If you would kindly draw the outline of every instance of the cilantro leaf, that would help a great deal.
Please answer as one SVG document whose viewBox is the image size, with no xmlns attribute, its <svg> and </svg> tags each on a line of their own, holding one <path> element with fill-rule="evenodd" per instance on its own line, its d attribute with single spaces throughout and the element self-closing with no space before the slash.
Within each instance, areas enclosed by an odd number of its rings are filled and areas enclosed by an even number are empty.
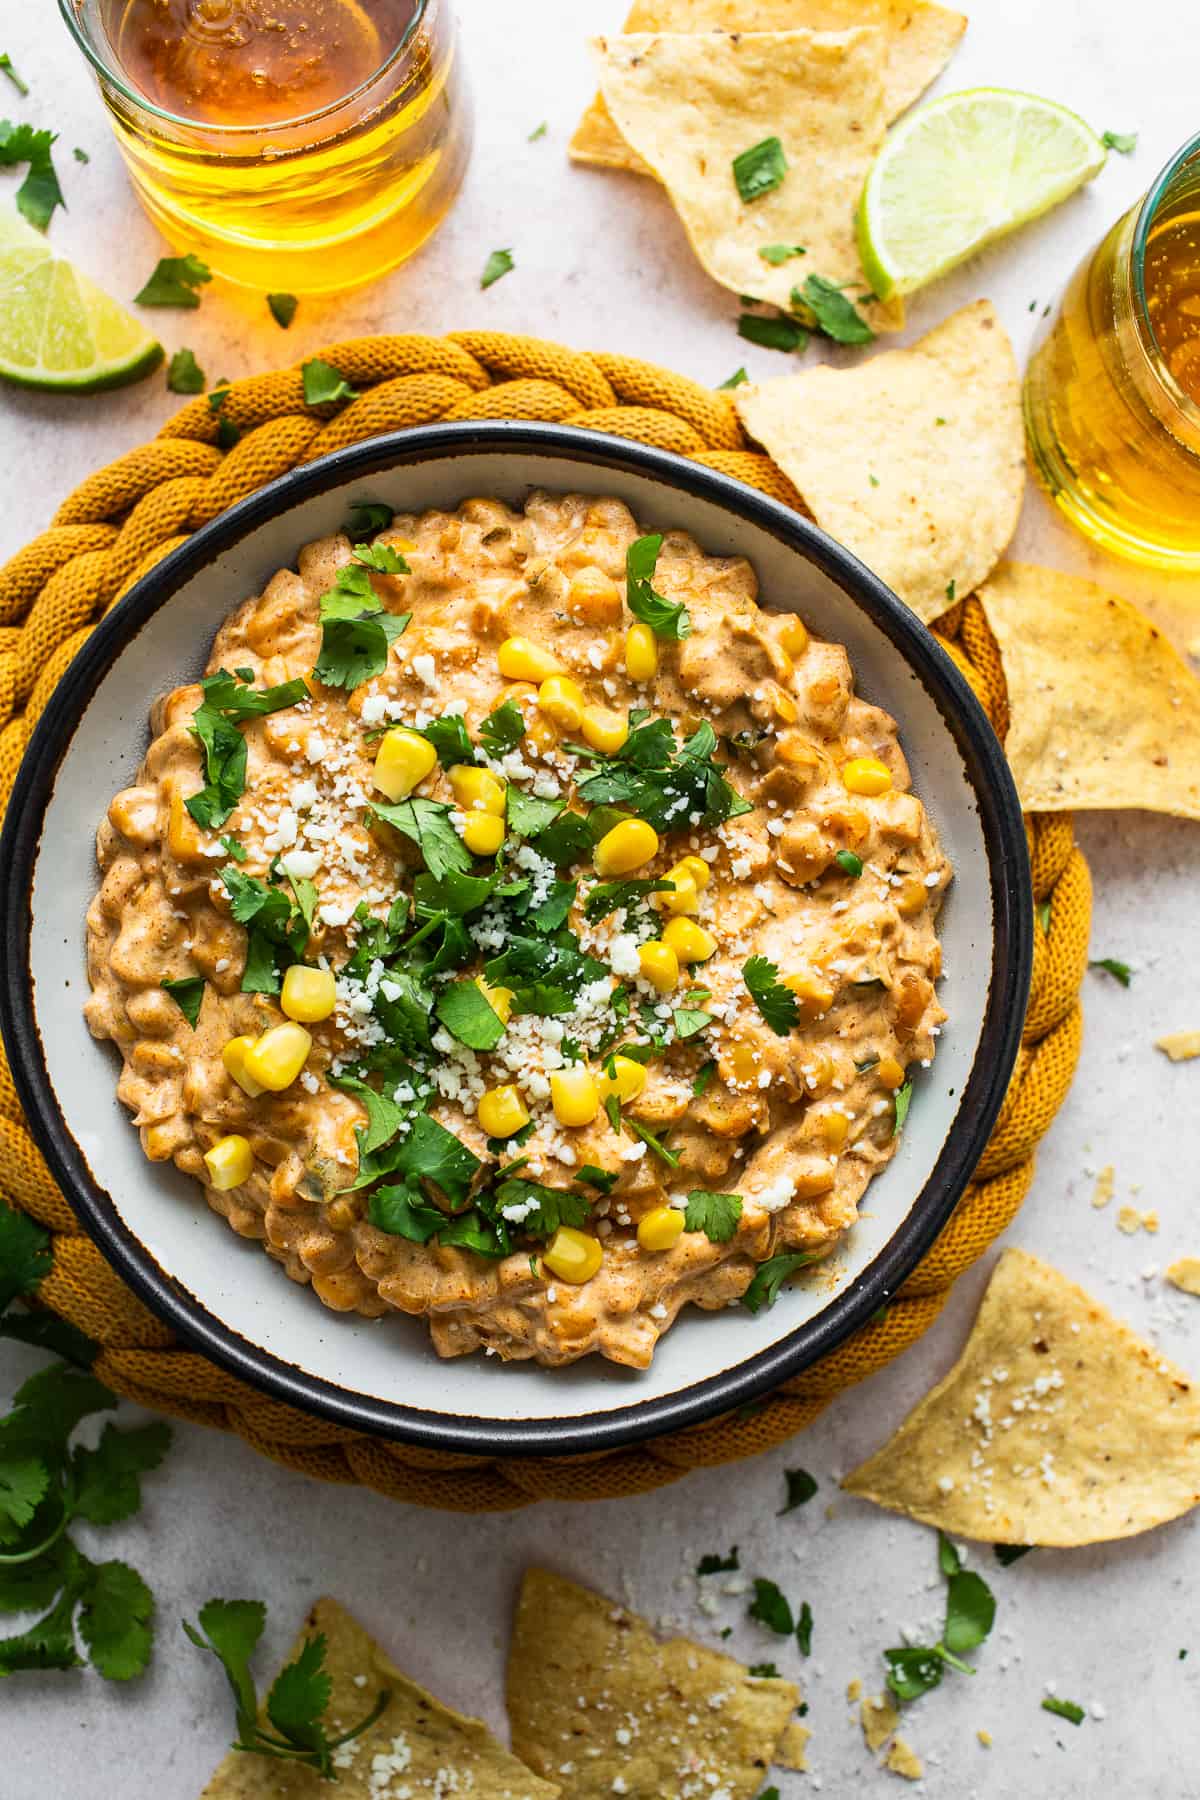
<svg viewBox="0 0 1200 1800">
<path fill-rule="evenodd" d="M 487 259 L 480 281 L 480 287 L 485 290 L 514 269 L 515 265 L 511 251 L 507 249 L 499 249 L 491 252 Z"/>
<path fill-rule="evenodd" d="M 756 1578 L 754 1582 L 754 1597 L 748 1608 L 748 1616 L 778 1635 L 790 1637 L 796 1628 L 790 1605 L 776 1584 L 768 1579 Z"/>
<path fill-rule="evenodd" d="M 268 293 L 266 297 L 268 309 L 276 323 L 283 329 L 291 328 L 298 306 L 297 296 L 289 293 L 280 292 L 276 293 Z"/>
<path fill-rule="evenodd" d="M 685 1218 L 685 1230 L 697 1232 L 703 1231 L 711 1242 L 722 1243 L 730 1241 L 734 1235 L 743 1210 L 742 1199 L 736 1195 L 692 1189 L 688 1196 Z"/>
<path fill-rule="evenodd" d="M 587 1198 L 571 1190 L 554 1188 L 515 1176 L 499 1183 L 489 1202 L 509 1223 L 528 1235 L 550 1237 L 562 1225 L 579 1228 L 586 1224 L 591 1212 Z"/>
<path fill-rule="evenodd" d="M 461 714 L 446 714 L 417 729 L 419 735 L 424 738 L 435 748 L 441 767 L 448 768 L 458 765 L 473 765 L 476 760 L 475 750 L 468 734 Z"/>
<path fill-rule="evenodd" d="M 0 1313 L 4 1312 L 16 1297 L 33 1292 L 50 1272 L 52 1264 L 49 1234 L 26 1215 L 0 1201 Z"/>
<path fill-rule="evenodd" d="M 713 1553 L 708 1553 L 702 1557 L 696 1567 L 695 1573 L 697 1577 L 704 1577 L 716 1573 L 739 1571 L 740 1566 L 738 1546 L 734 1545 L 728 1555 L 723 1558 Z"/>
<path fill-rule="evenodd" d="M 460 980 L 445 988 L 440 995 L 435 1008 L 437 1017 L 454 1038 L 474 1051 L 490 1051 L 498 1044 L 505 1031 L 504 1022 L 487 999 L 476 980 Z"/>
<path fill-rule="evenodd" d="M 510 785 L 507 796 L 507 823 L 510 830 L 517 835 L 526 839 L 535 838 L 551 826 L 563 809 L 563 801 L 545 799 L 525 793 Z"/>
<path fill-rule="evenodd" d="M 1123 133 L 1106 130 L 1102 135 L 1101 140 L 1105 148 L 1112 149 L 1121 154 L 1130 155 L 1136 150 L 1139 135 L 1135 133 Z"/>
<path fill-rule="evenodd" d="M 50 1486 L 50 1471 L 39 1458 L 0 1452 L 0 1540 L 8 1541 L 32 1521 Z"/>
<path fill-rule="evenodd" d="M 715 1015 L 701 1009 L 691 1008 L 677 1008 L 673 1015 L 673 1022 L 676 1039 L 681 1042 L 685 1042 L 699 1035 L 713 1022 Z"/>
<path fill-rule="evenodd" d="M 28 96 L 30 89 L 16 69 L 9 53 L 1 53 L 0 58 L 0 70 L 23 97 Z"/>
<path fill-rule="evenodd" d="M 278 993 L 280 989 L 279 963 L 285 959 L 296 962 L 301 956 L 308 940 L 309 928 L 300 912 L 289 900 L 280 887 L 270 885 L 246 874 L 233 863 L 220 869 L 220 878 L 230 898 L 231 916 L 248 930 L 247 956 L 241 984 L 242 992 Z"/>
<path fill-rule="evenodd" d="M 0 1336 L 41 1349 L 84 1370 L 90 1369 L 98 1353 L 98 1346 L 81 1331 L 66 1320 L 48 1312 L 37 1311 L 30 1313 L 10 1313 L 0 1320 Z"/>
<path fill-rule="evenodd" d="M 698 1098 L 703 1097 L 717 1070 L 716 1060 L 710 1060 L 701 1066 L 694 1079 L 692 1085 L 693 1095 Z"/>
<path fill-rule="evenodd" d="M 339 570 L 334 587 L 322 596 L 318 607 L 323 639 L 313 674 L 325 685 L 351 691 L 385 670 L 391 646 L 404 632 L 411 617 L 410 613 L 393 614 L 387 610 L 371 584 L 369 568 L 381 573 L 405 573 L 409 567 L 395 551 L 389 554 L 397 567 L 378 568 L 378 551 L 361 544 L 356 550 L 354 560 Z"/>
<path fill-rule="evenodd" d="M 762 955 L 756 955 L 749 958 L 743 967 L 743 977 L 746 987 L 764 1019 L 777 1036 L 786 1036 L 799 1023 L 799 1011 L 796 995 L 778 979 L 778 966 Z"/>
<path fill-rule="evenodd" d="M 863 870 L 863 862 L 855 853 L 848 850 L 843 850 L 836 853 L 834 860 L 848 876 L 854 879 L 861 877 Z"/>
<path fill-rule="evenodd" d="M 306 1640 L 297 1658 L 282 1669 L 268 1695 L 267 1714 L 273 1726 L 293 1744 L 309 1750 L 322 1750 L 325 1746 L 325 1735 L 319 1719 L 328 1706 L 332 1689 L 331 1677 L 324 1670 L 326 1639 L 322 1633 Z"/>
<path fill-rule="evenodd" d="M 201 680 L 203 700 L 192 716 L 191 730 L 204 748 L 206 786 L 186 801 L 187 811 L 202 829 L 213 830 L 226 823 L 246 787 L 247 746 L 237 724 L 250 718 L 264 716 L 291 706 L 308 697 L 307 686 L 301 678 L 261 690 L 240 682 L 224 668 Z"/>
<path fill-rule="evenodd" d="M 344 1074 L 326 1076 L 331 1086 L 350 1093 L 362 1103 L 369 1119 L 365 1130 L 359 1128 L 357 1135 L 360 1160 L 370 1156 L 393 1139 L 408 1116 L 408 1111 L 387 1094 L 376 1091 L 364 1079 Z"/>
<path fill-rule="evenodd" d="M 1123 988 L 1129 989 L 1134 973 L 1129 965 L 1114 958 L 1104 958 L 1090 961 L 1089 967 L 1101 969 L 1115 978 Z"/>
<path fill-rule="evenodd" d="M 765 1308 L 769 1309 L 774 1305 L 783 1281 L 794 1272 L 814 1260 L 810 1253 L 784 1253 L 766 1260 L 758 1265 L 755 1275 L 741 1299 L 741 1303 L 754 1315 Z"/>
<path fill-rule="evenodd" d="M 340 530 L 355 543 L 361 543 L 392 524 L 395 514 L 394 509 L 385 503 L 368 500 L 350 501 L 350 513 Z"/>
<path fill-rule="evenodd" d="M 645 1125 L 636 1119 L 630 1118 L 624 1122 L 631 1133 L 646 1145 L 653 1155 L 670 1168 L 675 1169 L 680 1161 L 680 1155 L 668 1148 L 662 1140 Z"/>
<path fill-rule="evenodd" d="M 792 259 L 806 254 L 806 246 L 792 244 L 778 243 L 759 247 L 758 254 L 764 261 L 773 266 L 779 266 Z"/>
<path fill-rule="evenodd" d="M 780 1671 L 775 1663 L 769 1661 L 750 1665 L 747 1672 L 752 1678 L 761 1679 L 780 1679 Z M 765 1789 L 759 1800 L 770 1800 L 773 1794 L 775 1800 L 779 1800 L 779 1789 Z"/>
<path fill-rule="evenodd" d="M 0 166 L 11 166 L 22 163 L 28 164 L 28 172 L 15 197 L 18 209 L 28 222 L 41 232 L 46 230 L 56 207 L 65 204 L 52 159 L 52 148 L 57 136 L 46 129 L 38 130 L 28 123 L 15 125 L 4 119 L 0 124 Z"/>
<path fill-rule="evenodd" d="M 937 1687 L 942 1680 L 944 1661 L 936 1650 L 917 1646 L 906 1646 L 884 1650 L 884 1659 L 888 1666 L 887 1685 L 900 1701 L 910 1701 Z"/>
<path fill-rule="evenodd" d="M 732 161 L 732 170 L 739 195 L 744 204 L 750 204 L 780 186 L 788 170 L 788 164 L 780 138 L 773 135 L 738 154 Z"/>
<path fill-rule="evenodd" d="M 824 277 L 814 274 L 807 277 L 802 287 L 792 288 L 792 305 L 811 317 L 818 331 L 839 343 L 854 345 L 873 341 L 876 334 L 839 287 Z"/>
<path fill-rule="evenodd" d="M 1010 1566 L 1031 1552 L 1037 1546 L 1031 1545 L 1005 1544 L 995 1544 L 994 1549 L 996 1560 L 1004 1567 Z"/>
<path fill-rule="evenodd" d="M 61 1539 L 47 1552 L 28 1560 L 0 1566 L 0 1613 L 32 1612 L 48 1608 L 65 1585 L 66 1566 L 76 1555 L 68 1539 Z"/>
<path fill-rule="evenodd" d="M 249 1661 L 264 1630 L 266 1607 L 257 1601 L 210 1599 L 198 1612 L 198 1629 L 185 1620 L 183 1628 L 192 1643 L 216 1656 L 222 1664 L 235 1700 L 238 1739 L 249 1740 L 257 1730 L 257 1709 L 254 1685 L 249 1669 Z"/>
<path fill-rule="evenodd" d="M 312 358 L 302 365 L 303 396 L 306 405 L 313 406 L 358 398 L 358 393 L 335 367 L 320 358 Z"/>
<path fill-rule="evenodd" d="M 17 1440 L 22 1447 L 60 1459 L 67 1440 L 82 1419 L 97 1412 L 115 1409 L 116 1395 L 91 1375 L 56 1364 L 35 1372 L 15 1393 L 15 1412 L 0 1422 L 0 1448 L 6 1438 L 11 1446 Z"/>
<path fill-rule="evenodd" d="M 20 1671 L 68 1670 L 82 1666 L 75 1644 L 73 1618 L 78 1596 L 75 1586 L 67 1585 L 52 1610 L 22 1633 L 0 1640 L 0 1677 Z"/>
<path fill-rule="evenodd" d="M 814 1477 L 805 1469 L 785 1470 L 785 1479 L 787 1486 L 787 1500 L 785 1505 L 776 1516 L 782 1516 L 808 1503 L 818 1491 L 818 1485 Z"/>
<path fill-rule="evenodd" d="M 1086 1716 L 1084 1709 L 1075 1702 L 1050 1695 L 1042 1698 L 1041 1708 L 1078 1726 L 1083 1722 Z"/>
<path fill-rule="evenodd" d="M 944 1648 L 960 1656 L 982 1644 L 991 1632 L 995 1617 L 995 1599 L 987 1585 L 977 1573 L 960 1569 L 950 1575 L 947 1596 L 947 1611 L 943 1639 Z"/>
<path fill-rule="evenodd" d="M 603 1194 L 610 1193 L 618 1178 L 615 1172 L 605 1171 L 591 1164 L 582 1166 L 578 1172 L 578 1179 L 588 1185 L 595 1187 Z"/>
<path fill-rule="evenodd" d="M 718 391 L 729 390 L 745 384 L 749 381 L 748 373 L 744 367 L 739 367 L 730 377 L 718 384 Z"/>
<path fill-rule="evenodd" d="M 962 1570 L 962 1562 L 956 1547 L 945 1533 L 939 1529 L 938 1534 L 938 1552 L 939 1568 L 942 1574 L 950 1578 Z"/>
<path fill-rule="evenodd" d="M 481 722 L 480 739 L 488 753 L 494 757 L 500 757 L 515 748 L 525 736 L 526 724 L 520 708 L 513 699 L 505 701 Z"/>
<path fill-rule="evenodd" d="M 809 1601 L 804 1601 L 801 1606 L 796 1628 L 796 1634 L 798 1646 L 802 1654 L 807 1657 L 811 1655 L 813 1623 L 813 1617 Z"/>
<path fill-rule="evenodd" d="M 141 290 L 135 297 L 135 303 L 147 306 L 197 308 L 200 304 L 199 288 L 212 280 L 211 268 L 198 257 L 190 253 L 184 256 L 162 258 Z"/>
<path fill-rule="evenodd" d="M 90 1567 L 83 1593 L 78 1627 L 95 1669 L 108 1680 L 129 1680 L 143 1673 L 148 1664 L 153 1644 L 154 1601 L 148 1586 L 132 1568 L 117 1559 Z"/>
<path fill-rule="evenodd" d="M 174 353 L 168 366 L 166 383 L 169 391 L 183 395 L 195 395 L 203 392 L 206 384 L 206 378 L 191 349 L 185 347 Z"/>
<path fill-rule="evenodd" d="M 430 874 L 438 881 L 455 872 L 467 874 L 473 866 L 472 856 L 450 822 L 451 806 L 418 797 L 392 804 L 374 803 L 370 809 L 373 816 L 391 826 L 418 846 Z"/>
<path fill-rule="evenodd" d="M 194 1030 L 198 1022 L 206 986 L 206 978 L 200 976 L 173 980 L 162 980 L 159 987 L 171 994 L 190 1027 Z"/>
<path fill-rule="evenodd" d="M 662 535 L 657 533 L 640 537 L 628 547 L 626 559 L 626 603 L 633 616 L 650 627 L 656 637 L 671 640 L 680 640 L 689 636 L 692 628 L 689 614 L 683 603 L 668 601 L 654 590 L 652 583 L 663 541 Z"/>
<path fill-rule="evenodd" d="M 428 1183 L 453 1206 L 465 1205 L 473 1181 L 481 1165 L 480 1160 L 452 1133 L 427 1114 L 422 1114 L 414 1120 L 410 1133 L 397 1144 L 393 1158 L 394 1169 L 408 1177 L 411 1181 Z"/>
<path fill-rule="evenodd" d="M 140 1476 L 158 1467 L 170 1447 L 172 1436 L 169 1426 L 160 1421 L 136 1429 L 121 1430 L 107 1423 L 96 1448 L 76 1450 L 72 1461 L 76 1494 L 74 1513 L 100 1526 L 117 1522 L 136 1512 L 141 1504 Z"/>
<path fill-rule="evenodd" d="M 655 892 L 675 891 L 675 882 L 653 878 L 626 878 L 597 884 L 590 890 L 585 905 L 585 916 L 589 922 L 595 922 L 618 910 L 628 910 L 638 901 Z"/>
<path fill-rule="evenodd" d="M 911 1103 L 913 1088 L 912 1080 L 907 1080 L 894 1096 L 894 1117 L 893 1136 L 898 1135 L 907 1118 Z"/>
<path fill-rule="evenodd" d="M 790 318 L 744 313 L 738 319 L 738 333 L 740 337 L 759 346 L 789 353 L 801 351 L 807 346 L 809 331 Z"/>
</svg>

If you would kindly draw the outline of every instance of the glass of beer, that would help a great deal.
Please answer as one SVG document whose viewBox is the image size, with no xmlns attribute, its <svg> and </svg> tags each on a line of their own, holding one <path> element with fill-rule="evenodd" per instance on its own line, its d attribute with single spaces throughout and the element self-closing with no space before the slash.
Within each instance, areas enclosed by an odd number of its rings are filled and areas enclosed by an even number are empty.
<svg viewBox="0 0 1200 1800">
<path fill-rule="evenodd" d="M 136 192 L 153 220 L 176 251 L 195 253 L 221 276 L 252 289 L 308 294 L 342 291 L 370 281 L 409 257 L 442 221 L 462 181 L 470 146 L 470 120 L 448 0 L 59 0 L 64 19 L 93 67 Z"/>
<path fill-rule="evenodd" d="M 1076 271 L 1032 355 L 1024 390 L 1027 437 L 1034 468 L 1061 512 L 1092 539 L 1117 555 L 1164 568 L 1200 571 L 1200 135 L 1186 144 L 1161 173 L 1143 200 L 1118 222 Z"/>
</svg>

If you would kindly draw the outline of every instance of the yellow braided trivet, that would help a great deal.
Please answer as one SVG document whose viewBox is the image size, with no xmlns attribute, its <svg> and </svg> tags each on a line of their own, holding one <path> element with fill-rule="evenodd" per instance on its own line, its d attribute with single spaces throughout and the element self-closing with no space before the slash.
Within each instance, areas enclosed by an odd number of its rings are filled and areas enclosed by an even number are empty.
<svg viewBox="0 0 1200 1800">
<path fill-rule="evenodd" d="M 503 1510 L 541 1499 L 595 1499 L 649 1491 L 695 1468 L 733 1461 L 776 1446 L 807 1425 L 837 1393 L 893 1360 L 935 1320 L 954 1281 L 1014 1218 L 1032 1178 L 1034 1150 L 1068 1091 L 1082 1034 L 1078 993 L 1086 965 L 1091 881 L 1067 816 L 1047 815 L 1027 820 L 1036 900 L 1051 901 L 1048 930 L 1036 932 L 1032 992 L 1018 1066 L 989 1145 L 953 1218 L 885 1314 L 756 1408 L 625 1451 L 589 1457 L 491 1460 L 421 1450 L 355 1434 L 267 1398 L 197 1355 L 175 1347 L 173 1336 L 125 1287 L 81 1230 L 27 1133 L 6 1062 L 0 1053 L 0 1182 L 6 1195 L 54 1233 L 54 1265 L 39 1298 L 100 1343 L 97 1375 L 119 1393 L 156 1410 L 234 1432 L 278 1462 L 324 1480 L 363 1484 L 404 1501 L 457 1510 Z M 98 618 L 159 558 L 235 502 L 299 464 L 372 436 L 439 420 L 488 418 L 553 420 L 603 430 L 683 454 L 805 510 L 792 484 L 767 457 L 749 448 L 728 395 L 630 357 L 575 352 L 536 338 L 468 331 L 442 339 L 413 335 L 357 339 L 320 352 L 361 392 L 349 405 L 306 407 L 299 368 L 236 381 L 217 418 L 203 396 L 187 404 L 154 440 L 92 475 L 59 508 L 52 525 L 0 570 L 0 806 L 5 803 L 30 732 L 53 688 Z M 967 600 L 939 621 L 943 643 L 976 690 L 1002 739 L 1008 724 L 1005 685 L 996 648 L 978 602 Z M 220 419 L 231 420 L 243 435 L 226 454 L 216 446 Z"/>
</svg>

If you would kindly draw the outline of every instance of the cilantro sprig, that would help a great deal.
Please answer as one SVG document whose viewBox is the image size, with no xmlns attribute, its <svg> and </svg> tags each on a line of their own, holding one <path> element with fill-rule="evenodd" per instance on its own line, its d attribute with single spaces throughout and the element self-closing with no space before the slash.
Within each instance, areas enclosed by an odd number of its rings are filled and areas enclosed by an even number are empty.
<svg viewBox="0 0 1200 1800">
<path fill-rule="evenodd" d="M 811 1253 L 791 1252 L 779 1254 L 758 1265 L 754 1277 L 741 1298 L 741 1304 L 754 1315 L 764 1309 L 768 1310 L 774 1305 L 783 1282 L 793 1273 L 815 1260 Z"/>
<path fill-rule="evenodd" d="M 808 275 L 802 286 L 793 287 L 791 294 L 792 308 L 805 322 L 835 342 L 850 345 L 864 344 L 873 341 L 876 334 L 839 286 L 819 274 Z"/>
<path fill-rule="evenodd" d="M 662 534 L 655 533 L 638 538 L 628 547 L 626 561 L 626 602 L 630 611 L 636 619 L 649 625 L 656 637 L 671 640 L 685 639 L 692 630 L 690 615 L 682 602 L 670 602 L 654 590 L 653 580 L 663 541 Z"/>
<path fill-rule="evenodd" d="M 693 1189 L 688 1195 L 685 1216 L 685 1229 L 689 1231 L 703 1231 L 712 1243 L 724 1243 L 732 1240 L 742 1213 L 742 1201 L 737 1195 Z"/>
<path fill-rule="evenodd" d="M 14 124 L 7 120 L 0 120 L 0 166 L 28 165 L 27 175 L 15 195 L 16 204 L 23 217 L 38 230 L 46 231 L 56 207 L 65 205 L 52 157 L 52 148 L 57 136 L 47 129 L 35 129 L 30 123 Z"/>
<path fill-rule="evenodd" d="M 231 864 L 221 868 L 220 877 L 229 897 L 231 916 L 248 930 L 248 948 L 241 986 L 242 992 L 279 994 L 284 968 L 302 959 L 310 933 L 316 891 L 311 882 L 301 880 L 291 883 L 292 899 L 284 892 L 281 885 L 260 881 Z"/>
<path fill-rule="evenodd" d="M 135 297 L 136 305 L 197 309 L 201 302 L 200 288 L 212 281 L 212 269 L 200 258 L 190 253 L 180 257 L 168 257 L 160 259 L 150 277 Z"/>
<path fill-rule="evenodd" d="M 946 1666 L 973 1676 L 975 1669 L 962 1658 L 987 1640 L 995 1619 L 995 1599 L 984 1580 L 973 1571 L 964 1570 L 958 1551 L 945 1533 L 938 1532 L 938 1567 L 947 1580 L 945 1625 L 940 1640 L 933 1646 L 904 1646 L 884 1650 L 888 1686 L 901 1702 L 910 1701 L 940 1685 Z"/>
<path fill-rule="evenodd" d="M 313 673 L 324 685 L 351 691 L 385 670 L 391 646 L 404 632 L 412 615 L 389 613 L 371 583 L 371 572 L 386 575 L 411 573 L 404 556 L 387 546 L 358 544 L 351 561 L 339 570 L 334 586 L 322 596 L 318 607 L 323 639 Z"/>
<path fill-rule="evenodd" d="M 779 981 L 778 966 L 764 956 L 756 955 L 749 958 L 743 967 L 743 979 L 747 989 L 764 1019 L 776 1036 L 786 1036 L 799 1023 L 799 1009 L 797 999 L 792 990 Z"/>
<path fill-rule="evenodd" d="M 203 830 L 216 830 L 227 821 L 246 788 L 247 745 L 238 725 L 251 718 L 265 716 L 291 706 L 309 697 L 306 683 L 300 678 L 265 689 L 254 689 L 223 668 L 200 682 L 203 700 L 192 716 L 191 730 L 204 749 L 206 786 L 186 801 L 187 812 Z"/>
<path fill-rule="evenodd" d="M 249 1663 L 265 1628 L 266 1608 L 257 1601 L 212 1599 L 200 1608 L 197 1627 L 184 1620 L 184 1630 L 194 1646 L 215 1655 L 224 1669 L 234 1699 L 236 1722 L 235 1749 L 248 1754 L 295 1762 L 310 1768 L 327 1781 L 339 1779 L 333 1752 L 362 1735 L 382 1715 L 392 1695 L 381 1689 L 368 1713 L 350 1728 L 331 1736 L 326 1718 L 332 1690 L 331 1678 L 325 1669 L 326 1639 L 321 1633 L 307 1639 L 296 1658 L 281 1670 L 265 1701 L 267 1726 L 260 1722 L 258 1702 Z"/>
</svg>

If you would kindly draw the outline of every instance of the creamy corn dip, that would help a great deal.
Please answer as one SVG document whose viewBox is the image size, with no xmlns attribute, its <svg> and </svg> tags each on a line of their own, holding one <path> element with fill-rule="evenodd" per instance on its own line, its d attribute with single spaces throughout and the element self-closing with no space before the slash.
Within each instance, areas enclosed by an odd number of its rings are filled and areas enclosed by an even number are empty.
<svg viewBox="0 0 1200 1800">
<path fill-rule="evenodd" d="M 170 1161 L 203 1184 L 210 1206 L 339 1312 L 427 1315 L 435 1349 L 562 1364 L 592 1352 L 641 1369 L 682 1306 L 770 1305 L 782 1277 L 831 1249 L 854 1222 L 863 1190 L 894 1153 L 916 1068 L 930 1064 L 942 1019 L 936 917 L 951 871 L 910 779 L 892 718 L 856 695 L 845 649 L 811 636 L 795 613 L 761 611 L 749 562 L 709 556 L 686 534 L 645 535 L 620 501 L 536 492 L 520 512 L 488 498 L 416 517 L 362 504 L 347 532 L 309 545 L 219 629 L 204 681 L 164 695 L 151 710 L 153 739 L 135 785 L 116 795 L 97 836 L 102 885 L 88 913 L 89 1027 L 123 1054 L 119 1090 L 151 1160 Z"/>
</svg>

